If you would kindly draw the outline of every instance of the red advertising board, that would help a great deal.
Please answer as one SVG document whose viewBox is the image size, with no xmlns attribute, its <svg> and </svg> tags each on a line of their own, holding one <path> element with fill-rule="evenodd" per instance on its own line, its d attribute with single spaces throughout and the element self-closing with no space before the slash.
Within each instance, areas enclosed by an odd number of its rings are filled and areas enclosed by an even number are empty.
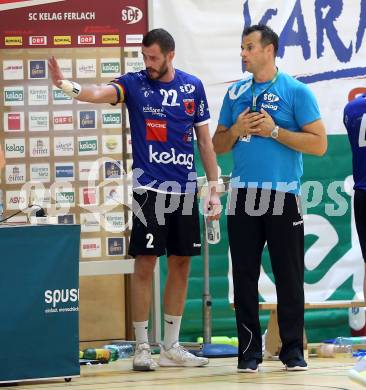
<svg viewBox="0 0 366 390">
<path fill-rule="evenodd" d="M 48 47 L 57 47 L 61 48 L 76 47 L 100 46 L 104 47 L 135 46 L 141 43 L 143 33 L 147 32 L 147 0 L 87 0 L 31 0 L 25 1 L 9 0 L 0 0 L 0 49 Z"/>
</svg>

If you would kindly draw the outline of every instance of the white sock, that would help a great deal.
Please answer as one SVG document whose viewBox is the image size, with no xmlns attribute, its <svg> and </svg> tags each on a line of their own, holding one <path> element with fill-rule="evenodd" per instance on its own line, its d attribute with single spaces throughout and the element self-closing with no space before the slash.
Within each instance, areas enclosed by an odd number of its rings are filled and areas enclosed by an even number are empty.
<svg viewBox="0 0 366 390">
<path fill-rule="evenodd" d="M 141 322 L 133 322 L 134 332 L 135 330 L 136 345 L 143 343 L 147 343 L 148 345 L 148 321 L 143 321 Z"/>
<path fill-rule="evenodd" d="M 182 316 L 171 316 L 173 315 L 164 314 L 164 346 L 166 349 L 170 349 L 174 343 L 178 342 L 179 338 L 180 327 Z"/>
</svg>

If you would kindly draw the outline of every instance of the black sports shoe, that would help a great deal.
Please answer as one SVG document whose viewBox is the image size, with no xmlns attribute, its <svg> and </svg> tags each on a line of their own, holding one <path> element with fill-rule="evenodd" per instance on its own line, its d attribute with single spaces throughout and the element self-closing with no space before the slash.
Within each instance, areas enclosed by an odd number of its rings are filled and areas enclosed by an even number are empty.
<svg viewBox="0 0 366 390">
<path fill-rule="evenodd" d="M 289 371 L 304 371 L 308 370 L 308 366 L 305 360 L 301 357 L 296 357 L 298 358 L 293 358 L 287 361 L 285 365 L 286 370 Z"/>
<path fill-rule="evenodd" d="M 254 373 L 258 372 L 258 363 L 256 359 L 252 359 L 248 360 L 241 360 L 238 365 L 237 370 L 239 372 L 243 372 Z"/>
</svg>

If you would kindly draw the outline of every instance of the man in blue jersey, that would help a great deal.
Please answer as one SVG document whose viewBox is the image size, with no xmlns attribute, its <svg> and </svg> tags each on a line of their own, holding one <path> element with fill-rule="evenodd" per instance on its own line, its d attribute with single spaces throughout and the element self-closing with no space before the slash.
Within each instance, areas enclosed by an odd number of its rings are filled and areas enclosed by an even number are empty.
<svg viewBox="0 0 366 390">
<path fill-rule="evenodd" d="M 241 50 L 242 61 L 250 75 L 230 86 L 223 102 L 218 125 L 213 141 L 216 153 L 232 152 L 234 163 L 231 184 L 231 197 L 228 215 L 228 231 L 233 270 L 234 300 L 239 340 L 238 372 L 258 372 L 258 364 L 262 362 L 262 346 L 258 307 L 258 285 L 262 252 L 267 242 L 276 284 L 278 308 L 278 320 L 282 346 L 279 357 L 288 370 L 307 370 L 307 365 L 303 356 L 304 292 L 304 230 L 299 198 L 300 180 L 303 168 L 302 153 L 321 155 L 325 153 L 327 146 L 326 136 L 316 100 L 309 88 L 278 69 L 274 63 L 278 47 L 278 36 L 268 26 L 254 25 L 244 29 Z"/>
<path fill-rule="evenodd" d="M 354 208 L 355 222 L 361 248 L 362 254 L 365 263 L 366 265 L 366 93 L 349 102 L 345 107 L 344 112 L 344 117 L 343 121 L 347 131 L 352 151 L 353 172 L 354 184 Z M 365 268 L 364 291 L 364 298 L 366 298 L 366 268 Z"/>
<path fill-rule="evenodd" d="M 210 186 L 207 205 L 213 219 L 219 218 L 220 202 L 215 189 L 218 174 L 215 154 L 208 128 L 209 116 L 208 106 L 202 82 L 194 76 L 174 68 L 173 63 L 175 44 L 171 35 L 163 29 L 155 29 L 145 34 L 142 44 L 142 53 L 146 70 L 134 73 L 128 73 L 103 86 L 82 86 L 64 79 L 55 58 L 49 59 L 49 67 L 54 84 L 68 94 L 81 101 L 114 104 L 124 102 L 129 112 L 131 127 L 134 181 L 134 215 L 129 254 L 135 257 L 135 269 L 132 279 L 132 296 L 133 318 L 136 340 L 136 349 L 133 365 L 133 370 L 146 371 L 155 370 L 156 364 L 152 358 L 148 341 L 148 318 L 151 301 L 151 287 L 156 257 L 168 254 L 168 273 L 164 296 L 164 339 L 159 360 L 159 366 L 202 366 L 208 363 L 207 359 L 192 355 L 179 344 L 179 331 L 186 296 L 190 257 L 200 253 L 200 234 L 196 187 L 196 175 L 194 163 L 193 132 L 195 131 L 201 158 Z"/>
</svg>

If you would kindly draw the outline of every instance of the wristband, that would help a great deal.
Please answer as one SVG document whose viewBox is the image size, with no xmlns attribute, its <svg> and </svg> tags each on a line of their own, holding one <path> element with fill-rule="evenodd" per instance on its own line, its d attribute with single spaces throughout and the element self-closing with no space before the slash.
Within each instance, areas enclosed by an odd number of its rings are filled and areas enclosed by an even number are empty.
<svg viewBox="0 0 366 390">
<path fill-rule="evenodd" d="M 78 97 L 80 93 L 82 88 L 81 85 L 75 82 L 67 80 L 61 80 L 61 84 L 59 88 L 67 95 L 73 98 L 74 98 Z"/>
</svg>

